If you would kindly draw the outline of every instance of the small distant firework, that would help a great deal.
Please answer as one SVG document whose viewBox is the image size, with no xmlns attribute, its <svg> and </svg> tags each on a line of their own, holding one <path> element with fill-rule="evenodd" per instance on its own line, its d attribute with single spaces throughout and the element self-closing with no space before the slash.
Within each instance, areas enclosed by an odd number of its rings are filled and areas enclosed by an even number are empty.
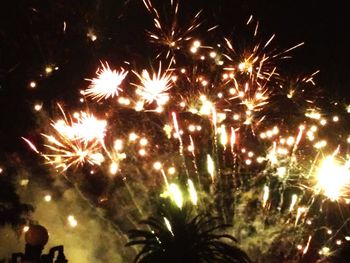
<svg viewBox="0 0 350 263">
<path fill-rule="evenodd" d="M 178 0 L 170 1 L 171 11 L 171 18 L 167 24 L 166 22 L 167 20 L 162 18 L 161 15 L 162 14 L 153 4 L 151 0 L 142 0 L 145 6 L 153 18 L 154 26 L 154 30 L 149 30 L 148 33 L 151 42 L 161 47 L 160 51 L 156 57 L 160 57 L 165 52 L 165 58 L 170 60 L 170 64 L 176 63 L 175 51 L 182 49 L 186 46 L 186 43 L 192 39 L 191 33 L 197 29 L 201 24 L 199 21 L 201 12 L 196 13 L 188 24 L 184 26 L 180 25 L 178 20 L 179 2 Z"/>
</svg>

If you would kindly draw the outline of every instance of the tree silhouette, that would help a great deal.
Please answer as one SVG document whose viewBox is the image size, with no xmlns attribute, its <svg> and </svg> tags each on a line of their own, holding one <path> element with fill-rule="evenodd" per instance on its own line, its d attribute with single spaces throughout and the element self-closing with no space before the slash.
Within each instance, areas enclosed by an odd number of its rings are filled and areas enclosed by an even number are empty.
<svg viewBox="0 0 350 263">
<path fill-rule="evenodd" d="M 9 179 L 4 176 L 0 176 L 0 184 L 1 188 L 0 195 L 0 227 L 9 224 L 15 227 L 25 223 L 25 218 L 28 213 L 32 211 L 32 207 L 26 204 L 22 204 L 13 184 Z"/>
<path fill-rule="evenodd" d="M 170 204 L 162 204 L 157 213 L 159 215 L 140 222 L 149 228 L 145 230 L 134 229 L 129 231 L 129 236 L 130 240 L 125 246 L 142 246 L 141 250 L 136 257 L 134 262 L 139 263 L 156 263 L 160 262 L 175 263 L 183 262 L 200 263 L 230 262 L 231 263 L 246 263 L 250 262 L 248 256 L 234 244 L 238 241 L 232 236 L 222 232 L 231 226 L 223 223 L 220 218 L 211 215 L 207 213 L 200 213 L 196 216 L 192 216 L 192 209 L 187 206 L 181 209 Z"/>
</svg>

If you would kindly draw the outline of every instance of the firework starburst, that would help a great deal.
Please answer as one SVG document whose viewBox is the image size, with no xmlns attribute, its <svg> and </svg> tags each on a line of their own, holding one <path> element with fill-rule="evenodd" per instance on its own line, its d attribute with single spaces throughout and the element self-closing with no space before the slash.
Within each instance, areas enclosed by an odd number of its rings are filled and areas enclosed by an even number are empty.
<svg viewBox="0 0 350 263">
<path fill-rule="evenodd" d="M 86 79 L 91 82 L 89 86 L 83 93 L 85 95 L 95 100 L 99 101 L 105 99 L 112 98 L 119 95 L 119 91 L 122 91 L 122 88 L 120 86 L 127 75 L 129 71 L 125 71 L 123 68 L 119 71 L 111 69 L 107 62 L 101 64 L 101 68 L 98 69 L 96 73 L 97 77 L 92 79 Z"/>
<path fill-rule="evenodd" d="M 286 77 L 280 72 L 276 62 L 288 57 L 290 52 L 302 43 L 280 52 L 270 46 L 275 35 L 264 41 L 257 41 L 258 22 L 255 27 L 253 43 L 242 49 L 234 48 L 230 38 L 216 38 L 215 43 L 205 43 L 207 39 L 193 40 L 190 48 L 183 42 L 194 38 L 191 34 L 200 24 L 197 15 L 190 26 L 181 28 L 177 22 L 178 1 L 171 1 L 171 23 L 164 23 L 160 13 L 149 0 L 144 0 L 144 4 L 153 17 L 156 30 L 149 32 L 150 42 L 161 46 L 161 51 L 167 54 L 163 60 L 162 56 L 156 56 L 150 68 L 155 67 L 155 60 L 160 61 L 156 70 L 133 71 L 133 75 L 126 78 L 128 71 L 111 69 L 107 63 L 102 63 L 84 95 L 92 98 L 93 102 L 88 102 L 88 108 L 76 113 L 65 114 L 62 109 L 63 118 L 50 122 L 43 135 L 45 141 L 42 153 L 31 141 L 25 139 L 32 149 L 43 156 L 53 166 L 67 172 L 83 165 L 95 171 L 121 178 L 132 200 L 120 202 L 133 204 L 138 212 L 150 210 L 150 204 L 145 201 L 151 191 L 159 196 L 170 198 L 180 209 L 190 202 L 196 209 L 214 210 L 228 223 L 235 223 L 234 236 L 238 237 L 247 251 L 254 253 L 255 259 L 259 260 L 275 249 L 274 245 L 286 241 L 278 248 L 297 262 L 308 252 L 314 238 L 320 229 L 337 233 L 332 236 L 327 236 L 321 241 L 329 250 L 319 247 L 322 256 L 339 245 L 334 240 L 350 239 L 344 230 L 347 223 L 329 222 L 327 213 L 337 214 L 337 209 L 322 209 L 329 204 L 348 209 L 350 182 L 349 163 L 336 160 L 349 160 L 347 149 L 350 142 L 345 126 L 339 129 L 348 106 L 336 114 L 322 108 L 316 96 L 305 96 L 304 85 L 311 84 L 316 89 L 314 75 L 300 78 L 286 86 Z M 105 194 L 112 196 L 119 192 L 121 182 L 110 181 L 111 185 Z M 102 107 L 106 99 L 117 96 L 118 100 Z M 121 88 L 123 81 L 131 89 L 127 90 Z M 181 52 L 181 63 L 175 58 Z M 320 162 L 323 156 L 332 156 Z M 161 64 L 170 66 L 163 70 Z M 94 116 L 104 116 L 102 120 Z"/>
<path fill-rule="evenodd" d="M 164 106 L 169 100 L 169 95 L 168 91 L 173 87 L 172 76 L 171 72 L 166 72 L 162 73 L 160 65 L 158 72 L 154 72 L 150 74 L 147 70 L 143 70 L 141 75 L 135 72 L 136 75 L 142 83 L 135 86 L 137 87 L 136 94 L 140 96 L 142 103 L 150 104 L 156 102 L 159 107 Z"/>
</svg>

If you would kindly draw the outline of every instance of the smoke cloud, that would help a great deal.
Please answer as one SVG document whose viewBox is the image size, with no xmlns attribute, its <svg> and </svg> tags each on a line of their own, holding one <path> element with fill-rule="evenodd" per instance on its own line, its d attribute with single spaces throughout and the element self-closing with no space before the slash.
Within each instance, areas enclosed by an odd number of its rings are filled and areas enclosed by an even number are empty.
<svg viewBox="0 0 350 263">
<path fill-rule="evenodd" d="M 130 261 L 130 255 L 134 252 L 129 248 L 125 248 L 126 237 L 118 231 L 108 220 L 104 219 L 103 211 L 89 204 L 74 187 L 67 187 L 63 178 L 56 178 L 51 186 L 43 185 L 39 175 L 33 176 L 28 176 L 28 172 L 24 171 L 19 177 L 18 192 L 21 196 L 22 202 L 28 203 L 34 206 L 35 210 L 31 216 L 33 221 L 46 227 L 49 233 L 49 241 L 44 250 L 45 255 L 52 246 L 63 245 L 66 257 L 71 263 L 112 262 L 116 263 Z M 5 258 L 9 259 L 12 253 L 19 252 L 24 252 L 25 241 L 24 240 L 24 231 L 18 234 L 9 226 L 0 229 L 0 261 Z"/>
</svg>

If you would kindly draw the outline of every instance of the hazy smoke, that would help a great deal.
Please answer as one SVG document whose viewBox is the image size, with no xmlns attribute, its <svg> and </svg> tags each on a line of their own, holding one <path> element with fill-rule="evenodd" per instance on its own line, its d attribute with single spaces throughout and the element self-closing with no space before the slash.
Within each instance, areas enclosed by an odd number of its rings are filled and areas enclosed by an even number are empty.
<svg viewBox="0 0 350 263">
<path fill-rule="evenodd" d="M 28 184 L 24 186 L 20 183 L 23 178 L 19 180 L 18 189 L 23 202 L 30 203 L 35 207 L 35 211 L 32 215 L 32 220 L 44 226 L 48 229 L 50 238 L 48 243 L 45 247 L 44 254 L 53 246 L 64 245 L 65 254 L 69 261 L 73 263 L 110 262 L 116 263 L 130 261 L 126 259 L 126 254 L 130 253 L 129 249 L 125 250 L 124 245 L 126 241 L 125 237 L 118 234 L 107 220 L 103 220 L 102 212 L 90 206 L 79 194 L 76 190 L 65 186 L 61 179 L 57 179 L 54 183 L 54 187 L 47 187 L 39 184 L 40 176 L 36 175 L 37 180 L 33 175 Z M 24 233 L 18 236 L 10 227 L 0 228 L 0 260 L 3 258 L 9 258 L 13 252 L 24 252 Z M 28 177 L 27 173 L 24 177 Z M 56 187 L 59 191 L 55 190 Z"/>
</svg>

